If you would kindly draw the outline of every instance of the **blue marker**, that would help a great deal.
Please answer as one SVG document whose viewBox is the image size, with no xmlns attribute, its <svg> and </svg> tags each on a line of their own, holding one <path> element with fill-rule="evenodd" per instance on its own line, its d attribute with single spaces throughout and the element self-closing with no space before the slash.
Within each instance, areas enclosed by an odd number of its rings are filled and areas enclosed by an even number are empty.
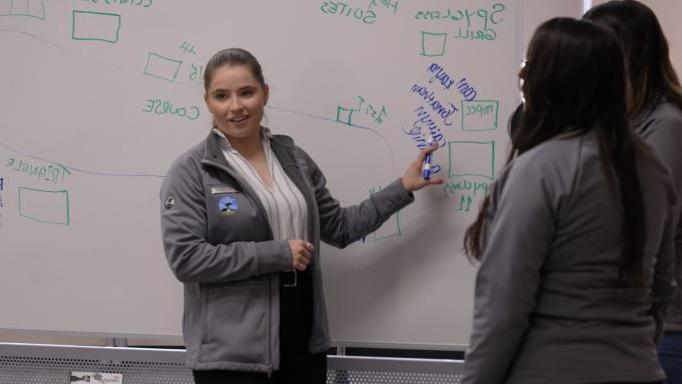
<svg viewBox="0 0 682 384">
<path fill-rule="evenodd" d="M 424 180 L 429 180 L 431 177 L 432 171 L 431 167 L 432 168 L 431 164 L 433 159 L 433 152 L 427 154 L 423 162 L 422 169 L 422 176 Z M 427 146 L 430 148 L 433 142 L 433 138 L 430 134 L 429 137 L 427 141 Z"/>
</svg>

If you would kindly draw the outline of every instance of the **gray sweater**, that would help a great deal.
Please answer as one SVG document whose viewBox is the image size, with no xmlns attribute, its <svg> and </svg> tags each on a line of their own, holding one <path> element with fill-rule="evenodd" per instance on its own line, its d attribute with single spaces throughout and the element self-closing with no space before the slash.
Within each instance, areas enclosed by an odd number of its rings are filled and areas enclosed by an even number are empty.
<svg viewBox="0 0 682 384">
<path fill-rule="evenodd" d="M 619 268 L 623 244 L 622 231 L 622 207 L 618 192 L 610 189 L 605 177 L 594 136 L 589 134 L 584 136 L 551 140 L 528 151 L 514 160 L 505 170 L 493 188 L 491 205 L 487 213 L 487 239 L 476 281 L 473 329 L 464 369 L 463 383 L 503 383 L 543 384 L 615 382 L 646 382 L 664 379 L 664 375 L 656 359 L 655 335 L 674 290 L 672 271 L 673 257 L 673 215 L 670 208 L 674 202 L 674 192 L 664 168 L 656 160 L 641 161 L 639 172 L 646 209 L 645 287 L 638 295 L 630 289 L 619 288 Z"/>
<path fill-rule="evenodd" d="M 682 191 L 682 112 L 678 107 L 661 97 L 652 107 L 636 118 L 634 123 L 635 129 L 641 136 L 653 149 L 659 159 L 666 167 L 670 171 L 675 188 L 678 203 L 675 208 L 676 228 L 675 240 L 676 256 L 676 268 L 678 279 L 682 273 L 682 222 L 681 218 L 682 199 L 680 195 Z M 666 319 L 665 328 L 669 330 L 682 331 L 682 294 L 677 294 L 670 306 Z"/>
</svg>

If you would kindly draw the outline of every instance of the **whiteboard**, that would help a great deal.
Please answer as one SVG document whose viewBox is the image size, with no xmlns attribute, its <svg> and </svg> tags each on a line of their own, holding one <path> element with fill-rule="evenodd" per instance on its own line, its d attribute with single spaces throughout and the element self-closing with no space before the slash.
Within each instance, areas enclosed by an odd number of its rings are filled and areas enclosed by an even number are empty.
<svg viewBox="0 0 682 384">
<path fill-rule="evenodd" d="M 345 204 L 355 204 L 402 175 L 429 130 L 442 146 L 435 157 L 447 184 L 416 193 L 416 201 L 392 217 L 378 231 L 343 250 L 322 246 L 322 263 L 332 340 L 347 344 L 449 347 L 466 345 L 470 329 L 475 268 L 462 253 L 462 237 L 488 187 L 501 168 L 507 149 L 506 118 L 518 103 L 519 4 L 517 0 L 406 1 L 400 0 L 297 1 L 209 0 L 193 2 L 141 0 L 0 0 L 0 45 L 3 55 L 0 77 L 0 261 L 0 329 L 49 331 L 124 336 L 180 336 L 182 288 L 170 272 L 161 249 L 158 191 L 169 165 L 178 155 L 207 136 L 211 122 L 203 103 L 202 68 L 215 51 L 236 45 L 250 50 L 261 62 L 271 91 L 265 122 L 275 133 L 288 134 L 316 160 L 328 179 L 331 193 Z"/>
</svg>

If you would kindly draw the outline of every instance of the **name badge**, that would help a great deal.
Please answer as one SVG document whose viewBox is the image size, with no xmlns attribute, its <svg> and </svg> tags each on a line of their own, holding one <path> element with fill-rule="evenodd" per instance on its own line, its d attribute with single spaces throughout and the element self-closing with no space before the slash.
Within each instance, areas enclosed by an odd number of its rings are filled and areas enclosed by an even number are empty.
<svg viewBox="0 0 682 384">
<path fill-rule="evenodd" d="M 211 193 L 214 195 L 218 194 L 233 193 L 238 193 L 238 192 L 235 188 L 227 186 L 223 186 L 219 187 L 211 187 Z"/>
</svg>

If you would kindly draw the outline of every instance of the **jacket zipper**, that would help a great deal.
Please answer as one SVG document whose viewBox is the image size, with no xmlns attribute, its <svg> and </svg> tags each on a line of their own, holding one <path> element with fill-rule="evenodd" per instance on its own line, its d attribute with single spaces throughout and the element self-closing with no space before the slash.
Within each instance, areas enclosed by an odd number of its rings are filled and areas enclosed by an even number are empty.
<svg viewBox="0 0 682 384">
<path fill-rule="evenodd" d="M 268 297 L 268 314 L 267 337 L 267 345 L 266 358 L 268 373 L 268 378 L 271 378 L 273 370 L 272 363 L 272 339 L 271 335 L 272 317 L 272 279 L 268 279 L 268 290 L 269 288 Z"/>
<path fill-rule="evenodd" d="M 268 313 L 267 338 L 266 361 L 266 365 L 269 379 L 272 375 L 273 371 L 272 356 L 272 335 L 271 331 L 272 321 L 272 279 L 268 279 Z M 204 158 L 200 163 L 217 168 L 225 172 L 237 182 L 246 196 L 258 207 L 261 212 L 264 212 L 264 209 L 256 197 L 254 197 L 250 190 L 235 173 L 226 166 Z M 270 239 L 273 239 L 272 230 L 268 222 L 265 219 L 264 223 Z"/>
</svg>

